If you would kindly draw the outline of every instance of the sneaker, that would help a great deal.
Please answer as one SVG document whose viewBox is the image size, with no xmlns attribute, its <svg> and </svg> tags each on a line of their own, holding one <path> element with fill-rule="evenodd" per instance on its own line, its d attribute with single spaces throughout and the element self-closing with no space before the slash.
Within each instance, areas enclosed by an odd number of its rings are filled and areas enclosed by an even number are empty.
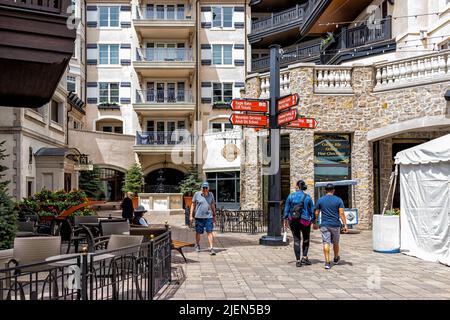
<svg viewBox="0 0 450 320">
<path fill-rule="evenodd" d="M 331 263 L 330 262 L 326 262 L 325 265 L 325 269 L 331 269 Z"/>
<path fill-rule="evenodd" d="M 336 256 L 338 257 L 335 257 L 333 261 L 335 265 L 338 265 L 340 261 L 340 256 Z"/>
<path fill-rule="evenodd" d="M 216 253 L 213 248 L 210 248 L 210 255 L 216 255 Z"/>
<path fill-rule="evenodd" d="M 301 261 L 301 263 L 307 265 L 311 265 L 311 263 L 307 257 L 303 257 Z"/>
<path fill-rule="evenodd" d="M 296 267 L 301 267 L 302 265 L 302 261 L 298 260 L 296 262 Z"/>
<path fill-rule="evenodd" d="M 200 245 L 196 244 L 194 247 L 196 252 L 200 252 Z"/>
</svg>

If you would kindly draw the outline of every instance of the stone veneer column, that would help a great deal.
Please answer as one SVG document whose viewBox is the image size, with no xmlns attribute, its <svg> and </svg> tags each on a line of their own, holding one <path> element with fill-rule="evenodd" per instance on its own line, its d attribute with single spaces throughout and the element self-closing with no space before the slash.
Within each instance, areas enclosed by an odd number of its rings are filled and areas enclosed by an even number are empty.
<svg viewBox="0 0 450 320">
<path fill-rule="evenodd" d="M 308 187 L 308 193 L 314 198 L 314 130 L 287 130 L 290 134 L 290 177 L 291 191 L 295 190 L 296 182 L 301 179 L 305 181 Z M 290 92 L 299 94 L 300 100 L 298 108 L 298 113 L 307 116 L 309 115 L 305 113 L 305 107 L 311 103 L 313 95 L 314 64 L 295 64 L 290 67 Z"/>
<path fill-rule="evenodd" d="M 262 208 L 261 202 L 262 200 L 262 190 L 261 165 L 258 147 L 258 142 L 257 135 L 254 129 L 243 129 L 243 138 L 241 141 L 241 156 L 240 179 L 240 203 L 242 209 L 258 209 Z M 255 76 L 247 78 L 245 90 L 241 94 L 243 98 L 259 98 L 260 94 L 260 82 L 259 75 L 255 75 Z"/>
</svg>

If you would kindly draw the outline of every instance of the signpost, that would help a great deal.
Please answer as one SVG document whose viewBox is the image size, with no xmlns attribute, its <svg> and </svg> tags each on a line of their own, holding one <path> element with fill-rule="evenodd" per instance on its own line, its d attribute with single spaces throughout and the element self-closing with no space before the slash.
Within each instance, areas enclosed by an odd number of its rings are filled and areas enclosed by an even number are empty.
<svg viewBox="0 0 450 320">
<path fill-rule="evenodd" d="M 231 109 L 234 111 L 260 112 L 267 113 L 268 111 L 268 102 L 265 100 L 239 100 L 235 99 L 237 100 L 232 100 L 231 105 Z"/>
<path fill-rule="evenodd" d="M 317 121 L 313 118 L 299 118 L 291 122 L 286 125 L 286 128 L 291 129 L 315 129 L 317 125 Z"/>
<path fill-rule="evenodd" d="M 232 114 L 230 118 L 231 123 L 234 125 L 240 125 L 254 127 L 266 127 L 268 123 L 268 117 L 265 115 L 260 115 L 238 114 Z"/>
<path fill-rule="evenodd" d="M 290 108 L 294 106 L 297 106 L 299 102 L 299 97 L 297 93 L 295 93 L 282 98 L 278 100 L 277 105 L 278 111 L 282 111 L 286 109 Z"/>
<path fill-rule="evenodd" d="M 278 114 L 278 125 L 282 125 L 290 122 L 297 119 L 297 110 L 295 109 L 291 109 L 291 110 L 284 112 Z"/>
<path fill-rule="evenodd" d="M 280 69 L 279 62 L 280 58 L 280 45 L 270 45 L 270 100 L 248 100 L 240 99 L 232 100 L 230 106 L 233 111 L 239 111 L 244 113 L 231 114 L 230 121 L 233 125 L 239 125 L 257 128 L 256 130 L 269 128 L 268 146 L 270 161 L 270 167 L 268 177 L 268 183 L 270 187 L 268 191 L 268 220 L 267 235 L 262 236 L 259 241 L 261 245 L 279 246 L 288 244 L 288 241 L 283 242 L 283 238 L 281 235 L 281 179 L 280 156 L 280 129 L 314 129 L 317 125 L 316 119 L 310 118 L 298 118 L 297 108 L 289 109 L 298 105 L 300 96 L 296 93 L 280 98 Z"/>
</svg>

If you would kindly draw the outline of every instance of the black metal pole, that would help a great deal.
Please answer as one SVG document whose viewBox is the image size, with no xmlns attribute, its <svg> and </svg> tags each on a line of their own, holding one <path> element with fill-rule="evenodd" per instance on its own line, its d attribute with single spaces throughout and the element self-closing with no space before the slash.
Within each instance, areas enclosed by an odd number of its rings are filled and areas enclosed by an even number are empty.
<svg viewBox="0 0 450 320">
<path fill-rule="evenodd" d="M 288 242 L 282 242 L 281 229 L 281 179 L 280 156 L 280 132 L 278 128 L 277 117 L 277 102 L 280 97 L 280 68 L 279 63 L 281 46 L 275 44 L 270 46 L 270 95 L 269 118 L 269 139 L 268 148 L 270 151 L 270 173 L 268 179 L 269 190 L 268 199 L 268 228 L 267 235 L 260 237 L 260 244 L 264 245 L 275 246 L 287 245 Z"/>
</svg>

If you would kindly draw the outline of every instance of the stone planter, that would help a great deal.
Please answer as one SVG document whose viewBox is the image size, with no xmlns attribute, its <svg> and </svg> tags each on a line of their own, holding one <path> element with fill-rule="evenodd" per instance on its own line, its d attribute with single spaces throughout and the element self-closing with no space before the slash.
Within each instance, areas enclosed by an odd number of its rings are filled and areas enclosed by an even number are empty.
<svg viewBox="0 0 450 320">
<path fill-rule="evenodd" d="M 6 268 L 6 264 L 9 260 L 13 258 L 13 249 L 8 249 L 4 250 L 0 250 L 0 270 Z"/>
<path fill-rule="evenodd" d="M 384 253 L 400 253 L 400 216 L 373 215 L 373 250 L 377 252 Z"/>
</svg>

